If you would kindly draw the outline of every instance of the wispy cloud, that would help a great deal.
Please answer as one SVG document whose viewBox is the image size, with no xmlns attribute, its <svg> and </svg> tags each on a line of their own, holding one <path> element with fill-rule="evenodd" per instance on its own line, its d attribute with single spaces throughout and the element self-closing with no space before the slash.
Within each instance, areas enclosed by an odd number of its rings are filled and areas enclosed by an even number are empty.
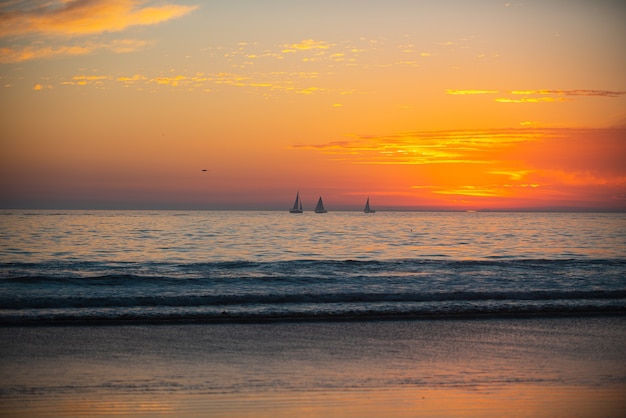
<svg viewBox="0 0 626 418">
<path fill-rule="evenodd" d="M 576 96 L 590 96 L 613 97 L 618 97 L 624 95 L 626 95 L 626 91 L 600 90 L 590 90 L 578 89 L 576 90 L 515 90 L 510 92 L 510 94 L 517 95 L 553 95 Z"/>
<path fill-rule="evenodd" d="M 0 47 L 0 63 L 17 63 L 36 59 L 49 58 L 60 56 L 74 56 L 90 54 L 98 50 L 108 50 L 117 53 L 129 53 L 143 48 L 148 42 L 140 40 L 125 39 L 123 40 L 116 40 L 106 43 L 101 43 L 87 42 L 77 45 L 60 45 L 56 46 L 50 45 L 45 46 L 37 45 L 13 48 L 11 47 Z"/>
<path fill-rule="evenodd" d="M 198 6 L 188 6 L 169 4 L 164 4 L 154 7 L 146 6 L 145 0 L 59 0 L 48 2 L 32 2 L 32 7 L 26 9 L 14 10 L 7 8 L 0 9 L 0 37 L 17 36 L 36 34 L 55 35 L 80 35 L 122 31 L 128 27 L 138 25 L 152 25 L 185 15 L 196 9 Z"/>
<path fill-rule="evenodd" d="M 118 53 L 131 52 L 146 45 L 146 41 L 125 39 L 110 41 L 106 43 L 96 41 L 84 37 L 114 32 L 119 32 L 133 26 L 153 25 L 183 16 L 195 10 L 197 6 L 169 4 L 150 5 L 144 0 L 54 0 L 46 2 L 31 1 L 16 3 L 7 3 L 0 7 L 0 38 L 4 45 L 0 50 L 0 63 L 10 63 L 62 55 L 82 55 L 91 53 L 99 49 L 106 49 Z"/>
<path fill-rule="evenodd" d="M 77 74 L 68 79 L 61 80 L 58 85 L 65 86 L 91 86 L 109 88 L 114 88 L 118 85 L 140 89 L 173 88 L 189 91 L 210 92 L 220 88 L 242 88 L 249 92 L 265 94 L 275 91 L 294 94 L 309 95 L 327 92 L 327 88 L 314 84 L 319 74 L 315 72 L 277 72 L 263 73 L 251 72 L 247 73 L 231 72 L 208 73 L 202 72 L 177 72 L 173 70 L 164 74 L 137 73 L 128 75 L 122 74 L 111 74 L 89 75 Z"/>
<path fill-rule="evenodd" d="M 536 89 L 534 90 L 513 90 L 509 91 L 489 90 L 465 89 L 448 89 L 445 94 L 452 95 L 492 95 L 496 94 L 500 96 L 493 100 L 500 103 L 530 103 L 553 102 L 559 102 L 572 101 L 574 96 L 593 97 L 601 97 L 614 98 L 626 95 L 626 91 L 614 90 L 593 90 L 585 89 L 563 90 Z"/>
<path fill-rule="evenodd" d="M 302 41 L 298 43 L 287 44 L 283 46 L 282 53 L 291 53 L 299 51 L 308 50 L 327 50 L 334 45 L 324 41 L 319 41 L 311 39 L 307 39 Z"/>
<path fill-rule="evenodd" d="M 570 101 L 572 100 L 564 97 L 529 97 L 517 98 L 501 97 L 495 99 L 496 102 L 501 103 L 530 103 L 553 102 L 561 102 Z"/>
</svg>

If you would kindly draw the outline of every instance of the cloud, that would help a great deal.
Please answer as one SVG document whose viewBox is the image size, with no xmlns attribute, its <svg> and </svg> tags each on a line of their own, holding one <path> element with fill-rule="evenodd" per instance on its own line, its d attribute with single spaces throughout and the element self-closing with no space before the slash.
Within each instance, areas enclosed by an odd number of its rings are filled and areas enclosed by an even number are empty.
<svg viewBox="0 0 626 418">
<path fill-rule="evenodd" d="M 516 143 L 537 141 L 540 134 L 537 130 L 525 129 L 494 129 L 492 130 L 459 130 L 406 132 L 388 135 L 376 136 L 359 136 L 350 141 L 335 141 L 322 144 L 302 145 L 293 145 L 294 149 L 312 149 L 335 157 L 343 155 L 356 164 L 420 165 L 441 164 L 490 164 L 502 150 Z"/>
<path fill-rule="evenodd" d="M 327 155 L 330 160 L 342 158 L 355 164 L 387 164 L 397 166 L 386 170 L 392 173 L 401 173 L 396 180 L 413 190 L 423 199 L 448 199 L 455 204 L 465 200 L 498 206 L 504 202 L 537 205 L 589 206 L 623 209 L 626 192 L 626 168 L 623 163 L 623 157 L 626 153 L 626 127 L 598 129 L 542 128 L 410 132 L 379 136 L 360 136 L 348 141 L 329 142 L 308 148 Z M 307 145 L 293 148 L 307 149 Z"/>
<path fill-rule="evenodd" d="M 152 25 L 183 16 L 195 10 L 198 6 L 186 6 L 170 4 L 165 4 L 155 7 L 144 6 L 147 1 L 141 0 L 59 0 L 50 2 L 34 2 L 32 8 L 21 10 L 0 9 L 0 37 L 11 37 L 37 34 L 46 35 L 62 35 L 69 36 L 95 34 L 106 32 L 118 32 L 135 25 Z"/>
<path fill-rule="evenodd" d="M 193 72 L 174 72 L 173 70 L 165 74 L 136 73 L 127 75 L 121 74 L 110 74 L 88 75 L 78 74 L 58 82 L 62 86 L 89 86 L 113 88 L 117 85 L 128 87 L 133 86 L 138 89 L 175 88 L 190 91 L 210 92 L 220 88 L 241 88 L 250 93 L 268 95 L 276 91 L 293 94 L 306 95 L 326 94 L 330 90 L 318 85 L 312 85 L 313 81 L 319 77 L 317 72 L 294 72 L 246 73 L 224 72 L 215 73 Z"/>
<path fill-rule="evenodd" d="M 576 90 L 515 90 L 510 92 L 510 94 L 517 95 L 554 95 L 577 96 L 590 96 L 613 97 L 618 97 L 624 95 L 626 95 L 626 91 L 598 90 L 590 90 L 578 89 Z"/>
<path fill-rule="evenodd" d="M 107 43 L 96 43 L 90 42 L 78 45 L 40 46 L 41 45 L 20 47 L 17 48 L 5 47 L 0 48 L 0 63 L 4 64 L 11 63 L 17 63 L 31 60 L 61 56 L 74 56 L 90 54 L 98 50 L 109 50 L 116 53 L 129 53 L 140 49 L 147 45 L 147 41 L 126 39 L 127 40 L 117 40 Z"/>
<path fill-rule="evenodd" d="M 116 53 L 122 54 L 125 53 L 130 53 L 135 51 L 141 49 L 149 43 L 143 40 L 125 39 L 121 39 L 119 40 L 115 40 L 103 47 L 107 48 Z"/>
<path fill-rule="evenodd" d="M 458 180 L 465 181 L 472 176 L 514 185 L 554 183 L 564 184 L 563 177 L 559 178 L 550 173 L 557 171 L 565 173 L 580 184 L 584 179 L 592 184 L 618 184 L 626 177 L 626 168 L 623 163 L 623 157 L 626 153 L 626 128 L 586 129 L 551 128 L 519 128 L 513 129 L 462 130 L 405 132 L 387 135 L 357 136 L 350 140 L 308 145 L 294 145 L 292 149 L 311 150 L 327 155 L 332 159 L 343 159 L 354 164 L 383 165 L 411 165 L 439 171 L 440 175 L 448 176 L 454 173 L 464 173 Z"/>
<path fill-rule="evenodd" d="M 530 103 L 551 102 L 559 102 L 570 101 L 571 99 L 560 97 L 556 98 L 552 97 L 524 97 L 519 99 L 511 98 L 496 98 L 495 101 L 501 103 Z"/>
<path fill-rule="evenodd" d="M 12 48 L 6 47 L 0 48 L 0 63 L 4 64 L 9 63 L 16 63 L 35 59 L 52 57 L 60 55 L 68 55 L 72 56 L 79 55 L 84 55 L 93 52 L 94 48 L 90 46 L 59 46 L 55 47 L 51 46 L 28 46 L 21 48 Z"/>
<path fill-rule="evenodd" d="M 98 50 L 107 50 L 117 53 L 126 53 L 135 51 L 145 46 L 147 42 L 143 40 L 121 39 L 105 42 L 98 42 L 93 37 L 105 33 L 120 32 L 132 26 L 145 25 L 153 25 L 183 16 L 195 10 L 198 6 L 189 6 L 170 4 L 161 4 L 157 6 L 147 5 L 145 0 L 53 0 L 47 2 L 27 1 L 0 5 L 0 39 L 4 45 L 0 48 L 0 63 L 14 63 L 37 59 L 64 56 L 86 55 Z M 86 35 L 92 38 L 85 40 Z"/>
<path fill-rule="evenodd" d="M 595 90 L 591 89 L 557 90 L 540 89 L 534 90 L 514 90 L 506 92 L 501 92 L 497 90 L 484 90 L 466 89 L 462 90 L 448 89 L 445 94 L 452 95 L 474 95 L 497 94 L 507 94 L 514 97 L 500 97 L 493 99 L 497 102 L 502 103 L 529 103 L 556 102 L 572 101 L 571 96 L 598 97 L 603 97 L 614 98 L 626 95 L 626 91 L 612 90 Z M 515 96 L 526 96 L 521 98 Z"/>
<path fill-rule="evenodd" d="M 312 39 L 308 39 L 302 41 L 298 43 L 288 44 L 283 46 L 282 53 L 291 53 L 296 52 L 302 50 L 327 50 L 333 45 L 323 41 L 317 41 Z"/>
<path fill-rule="evenodd" d="M 43 85 L 39 83 L 32 87 L 34 91 L 39 91 L 45 89 L 53 89 L 53 86 L 51 85 Z"/>
</svg>

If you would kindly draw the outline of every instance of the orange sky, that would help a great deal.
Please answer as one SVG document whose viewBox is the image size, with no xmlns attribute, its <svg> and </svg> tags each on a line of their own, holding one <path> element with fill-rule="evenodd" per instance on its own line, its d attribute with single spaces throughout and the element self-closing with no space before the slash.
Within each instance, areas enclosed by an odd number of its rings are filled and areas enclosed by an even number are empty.
<svg viewBox="0 0 626 418">
<path fill-rule="evenodd" d="M 43 2 L 16 0 L 0 4 L 0 58 L 1 124 L 0 208 L 91 208 L 288 209 L 299 189 L 308 210 L 322 194 L 328 209 L 361 209 L 368 195 L 376 209 L 527 209 L 626 210 L 626 7 L 622 1 L 324 1 L 243 1 L 221 2 L 109 0 Z"/>
</svg>

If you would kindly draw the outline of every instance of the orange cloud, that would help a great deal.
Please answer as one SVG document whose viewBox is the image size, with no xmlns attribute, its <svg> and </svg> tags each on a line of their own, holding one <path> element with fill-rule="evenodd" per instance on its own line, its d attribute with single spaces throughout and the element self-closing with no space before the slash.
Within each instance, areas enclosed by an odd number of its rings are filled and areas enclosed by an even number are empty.
<svg viewBox="0 0 626 418">
<path fill-rule="evenodd" d="M 120 39 L 104 42 L 74 40 L 71 45 L 67 44 L 68 38 L 77 38 L 109 32 L 119 32 L 131 26 L 156 24 L 185 15 L 195 10 L 198 6 L 186 6 L 166 4 L 155 7 L 145 6 L 146 0 L 93 0 L 89 1 L 69 0 L 55 0 L 47 2 L 37 3 L 29 9 L 16 9 L 13 3 L 0 5 L 0 39 L 5 38 L 5 45 L 0 50 L 0 63 L 16 63 L 30 60 L 60 56 L 86 55 L 98 50 L 107 50 L 117 53 L 126 53 L 135 51 L 145 46 L 147 42 L 142 40 Z"/>
<path fill-rule="evenodd" d="M 296 52 L 300 50 L 326 50 L 330 48 L 331 44 L 323 41 L 317 41 L 312 39 L 308 39 L 302 41 L 298 43 L 284 45 L 282 52 L 285 53 L 291 53 Z"/>
<path fill-rule="evenodd" d="M 539 97 L 507 98 L 506 97 L 496 98 L 495 101 L 502 103 L 528 103 L 551 102 L 560 102 L 573 100 L 568 97 L 575 96 L 598 97 L 608 97 L 610 98 L 619 97 L 626 94 L 626 91 L 602 90 L 585 90 L 581 89 L 571 90 L 551 90 L 543 89 L 541 90 L 515 90 L 508 92 L 512 95 L 535 96 L 541 96 Z"/>
<path fill-rule="evenodd" d="M 28 46 L 21 48 L 12 48 L 6 47 L 0 48 L 0 63 L 16 63 L 41 58 L 47 58 L 62 55 L 83 55 L 91 53 L 96 49 L 92 46 L 66 46 L 50 47 L 52 46 L 38 47 Z"/>
<path fill-rule="evenodd" d="M 294 149 L 317 151 L 327 156 L 328 160 L 350 162 L 356 165 L 386 166 L 382 173 L 394 173 L 390 183 L 410 188 L 421 199 L 453 205 L 486 205 L 494 207 L 507 206 L 599 207 L 614 208 L 624 207 L 626 192 L 626 167 L 623 163 L 623 157 L 626 153 L 626 128 L 593 129 L 539 128 L 414 132 L 369 136 L 358 136 L 348 140 L 309 145 L 296 145 Z"/>
<path fill-rule="evenodd" d="M 519 99 L 509 98 L 496 98 L 495 101 L 501 103 L 530 103 L 551 102 L 559 102 L 568 101 L 569 99 L 562 97 L 555 98 L 553 97 L 524 97 Z"/>
<path fill-rule="evenodd" d="M 305 95 L 328 94 L 328 89 L 320 85 L 314 85 L 310 80 L 318 79 L 318 72 L 275 72 L 263 73 L 257 72 L 245 73 L 223 72 L 216 73 L 190 72 L 186 71 L 179 73 L 172 72 L 157 75 L 148 73 L 127 75 L 75 75 L 71 78 L 60 81 L 61 86 L 102 86 L 111 87 L 116 84 L 122 84 L 127 87 L 134 86 L 139 89 L 148 88 L 172 88 L 209 92 L 221 87 L 241 88 L 250 93 L 267 95 L 277 91 L 293 94 Z"/>
<path fill-rule="evenodd" d="M 434 164 L 452 164 L 456 163 L 473 164 L 484 164 L 492 161 L 494 152 L 514 143 L 537 141 L 537 132 L 533 130 L 515 129 L 503 129 L 501 130 L 425 131 L 400 133 L 386 136 L 361 136 L 351 141 L 337 141 L 324 144 L 308 145 L 295 145 L 294 148 L 305 149 L 315 149 L 326 154 L 339 155 L 350 155 L 353 162 L 360 164 L 407 164 L 411 165 Z"/>
<path fill-rule="evenodd" d="M 42 46 L 28 46 L 15 48 L 5 47 L 0 49 L 0 63 L 4 64 L 11 63 L 17 63 L 37 59 L 50 58 L 58 56 L 71 56 L 86 55 L 98 50 L 109 50 L 116 53 L 127 53 L 135 51 L 145 46 L 147 42 L 138 40 L 115 40 L 109 43 L 88 43 L 80 45 Z"/>
<path fill-rule="evenodd" d="M 508 92 L 512 97 L 499 97 L 493 100 L 500 103 L 530 103 L 553 102 L 561 102 L 573 100 L 568 97 L 575 96 L 598 97 L 605 97 L 614 98 L 626 95 L 626 91 L 612 90 L 587 90 L 583 89 L 565 90 L 556 90 L 540 89 L 538 90 L 513 90 Z M 503 94 L 506 92 L 501 92 L 497 90 L 478 90 L 470 89 L 462 90 L 448 89 L 445 94 L 454 95 L 474 95 L 497 94 Z M 526 96 L 521 98 L 514 97 L 519 95 Z"/>
<path fill-rule="evenodd" d="M 49 85 L 44 85 L 37 83 L 33 88 L 34 91 L 39 91 L 45 89 L 53 89 L 53 86 Z"/>
<path fill-rule="evenodd" d="M 598 90 L 586 90 L 579 89 L 575 90 L 515 90 L 510 92 L 511 94 L 516 95 L 555 95 L 578 96 L 591 96 L 614 97 L 618 97 L 626 94 L 626 91 Z"/>
<path fill-rule="evenodd" d="M 31 35 L 35 34 L 54 35 L 82 35 L 121 31 L 130 26 L 141 25 L 152 25 L 183 16 L 195 10 L 198 6 L 187 6 L 167 4 L 156 7 L 144 7 L 145 1 L 141 0 L 96 0 L 88 1 L 71 0 L 65 1 L 46 2 L 27 10 L 0 10 L 0 37 Z"/>
</svg>

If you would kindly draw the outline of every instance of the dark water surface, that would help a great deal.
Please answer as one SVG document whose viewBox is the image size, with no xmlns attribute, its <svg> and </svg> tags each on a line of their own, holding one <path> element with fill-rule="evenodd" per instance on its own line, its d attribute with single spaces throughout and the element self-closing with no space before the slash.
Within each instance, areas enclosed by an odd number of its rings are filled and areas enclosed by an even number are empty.
<svg viewBox="0 0 626 418">
<path fill-rule="evenodd" d="M 291 215 L 283 212 L 219 212 L 125 211 L 3 212 L 0 216 L 0 324 L 89 322 L 102 323 L 171 321 L 312 320 L 403 318 L 424 316 L 613 313 L 626 311 L 626 214 L 518 213 L 428 213 L 382 212 L 371 215 L 353 212 Z"/>
</svg>

